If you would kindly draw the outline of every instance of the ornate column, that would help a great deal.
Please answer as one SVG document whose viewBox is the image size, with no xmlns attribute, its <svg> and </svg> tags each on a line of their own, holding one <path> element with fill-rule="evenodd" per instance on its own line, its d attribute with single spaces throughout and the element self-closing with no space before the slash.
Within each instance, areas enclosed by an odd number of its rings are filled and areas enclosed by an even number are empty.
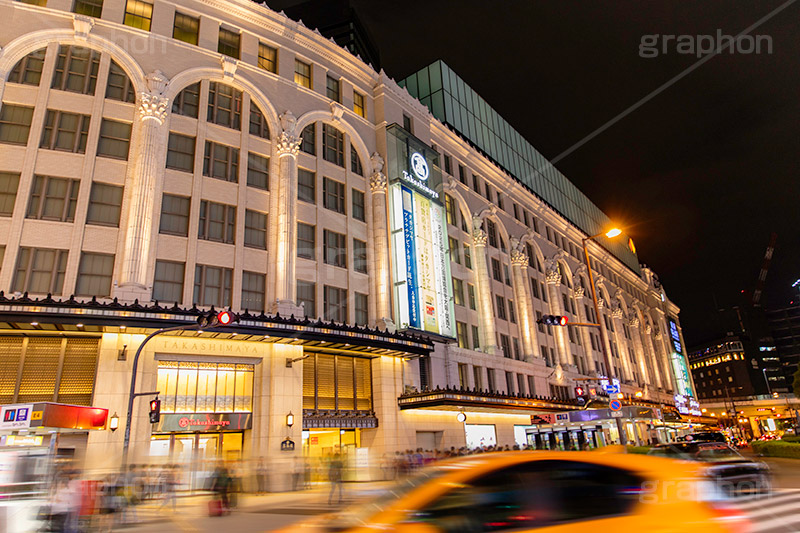
<svg viewBox="0 0 800 533">
<path fill-rule="evenodd" d="M 647 323 L 642 330 L 641 326 L 639 331 L 642 336 L 642 344 L 644 348 L 646 358 L 648 359 L 654 380 L 653 384 L 660 388 L 664 387 L 662 375 L 662 370 L 659 363 L 657 354 L 653 344 L 652 333 L 652 327 Z"/>
<path fill-rule="evenodd" d="M 527 268 L 529 260 L 521 243 L 517 239 L 512 239 L 511 247 L 511 264 L 513 285 L 517 308 L 517 313 L 524 357 L 525 361 L 530 361 L 534 358 L 537 344 L 535 320 L 533 314 L 532 303 L 527 292 Z"/>
<path fill-rule="evenodd" d="M 606 303 L 604 298 L 598 297 L 597 302 L 598 314 L 599 312 L 598 321 L 602 330 L 601 336 L 601 340 L 604 344 L 605 353 L 608 354 L 608 359 L 605 364 L 611 364 L 614 368 L 608 368 L 606 373 L 610 376 L 621 380 L 622 376 L 619 375 L 620 369 L 614 359 L 614 355 L 611 349 L 611 333 L 606 325 L 604 310 Z"/>
<path fill-rule="evenodd" d="M 547 261 L 545 277 L 551 314 L 556 315 L 563 315 L 561 303 L 561 295 L 559 289 L 562 280 L 562 276 L 558 268 L 558 263 L 553 258 Z M 563 366 L 566 365 L 574 365 L 567 335 L 565 327 L 557 326 L 553 326 L 559 357 L 559 364 Z"/>
<path fill-rule="evenodd" d="M 486 353 L 493 354 L 500 353 L 497 344 L 495 323 L 493 312 L 491 285 L 487 264 L 486 255 L 487 234 L 481 227 L 482 219 L 477 217 L 473 219 L 472 237 L 474 254 L 475 278 L 477 290 L 478 306 L 480 321 L 479 329 L 481 340 L 482 348 Z"/>
<path fill-rule="evenodd" d="M 632 382 L 634 377 L 631 367 L 630 354 L 627 343 L 624 339 L 622 326 L 624 315 L 621 307 L 615 307 L 611 309 L 611 320 L 614 321 L 614 336 L 616 343 L 622 371 L 620 377 L 622 380 Z"/>
<path fill-rule="evenodd" d="M 673 373 L 669 356 L 670 351 L 666 348 L 665 337 L 661 330 L 657 329 L 656 330 L 653 337 L 657 355 L 657 359 L 661 364 L 663 370 L 662 375 L 662 382 L 665 389 L 675 389 L 673 377 Z"/>
<path fill-rule="evenodd" d="M 645 361 L 644 351 L 639 330 L 640 324 L 638 317 L 634 315 L 628 319 L 628 325 L 631 337 L 631 343 L 633 348 L 634 356 L 641 374 L 643 383 L 648 384 L 651 382 L 651 377 Z"/>
<path fill-rule="evenodd" d="M 290 111 L 286 111 L 280 118 L 282 130 L 276 141 L 276 149 L 279 160 L 279 176 L 275 192 L 276 202 L 271 202 L 276 214 L 272 217 L 277 227 L 275 258 L 275 265 L 271 268 L 274 277 L 275 297 L 271 310 L 284 316 L 291 315 L 302 316 L 302 310 L 296 303 L 296 269 L 297 183 L 298 176 L 297 155 L 301 140 L 297 133 L 296 119 Z"/>
<path fill-rule="evenodd" d="M 117 297 L 127 300 L 137 298 L 141 300 L 151 300 L 151 294 L 147 286 L 147 269 L 152 246 L 154 242 L 152 236 L 152 223 L 156 201 L 157 184 L 163 177 L 165 169 L 164 164 L 168 130 L 166 122 L 169 100 L 162 95 L 169 81 L 159 70 L 147 75 L 146 80 L 149 92 L 140 93 L 137 116 L 139 122 L 133 126 L 138 130 L 135 143 L 130 152 L 132 159 L 132 175 L 129 176 L 130 198 L 125 228 L 125 243 L 119 285 L 114 292 Z"/>
<path fill-rule="evenodd" d="M 577 327 L 577 333 L 580 337 L 587 363 L 588 369 L 588 373 L 593 374 L 597 372 L 596 364 L 592 350 L 592 344 L 590 336 L 590 331 L 588 327 Z M 586 323 L 591 322 L 590 317 L 587 317 L 584 308 L 583 300 L 585 296 L 585 289 L 581 286 L 576 286 L 573 290 L 573 296 L 576 301 L 577 315 L 578 322 Z M 573 279 L 579 279 L 576 275 Z"/>
<path fill-rule="evenodd" d="M 376 291 L 376 325 L 385 329 L 394 330 L 391 305 L 391 290 L 390 253 L 388 236 L 387 195 L 388 178 L 382 171 L 384 167 L 384 160 L 376 151 L 371 157 L 373 171 L 369 181 L 371 192 L 372 212 L 374 268 L 372 274 Z"/>
</svg>

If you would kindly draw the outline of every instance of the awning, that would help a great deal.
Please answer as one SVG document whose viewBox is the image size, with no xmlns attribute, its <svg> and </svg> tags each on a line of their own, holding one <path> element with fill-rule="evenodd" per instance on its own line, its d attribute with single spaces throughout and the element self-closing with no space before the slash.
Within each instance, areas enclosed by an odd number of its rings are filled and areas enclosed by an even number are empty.
<svg viewBox="0 0 800 533">
<path fill-rule="evenodd" d="M 81 406 L 48 402 L 38 402 L 23 404 L 11 404 L 0 407 L 0 431 L 18 431 L 44 429 L 71 430 L 83 431 L 105 429 L 108 414 L 108 410 L 104 408 Z"/>
</svg>

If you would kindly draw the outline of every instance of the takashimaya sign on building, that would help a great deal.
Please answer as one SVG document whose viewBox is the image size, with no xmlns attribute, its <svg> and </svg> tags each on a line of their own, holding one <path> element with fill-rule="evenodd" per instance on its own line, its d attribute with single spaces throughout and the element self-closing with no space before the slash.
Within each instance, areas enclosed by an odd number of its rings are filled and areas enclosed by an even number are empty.
<svg viewBox="0 0 800 533">
<path fill-rule="evenodd" d="M 455 335 L 450 269 L 445 213 L 435 189 L 442 180 L 436 164 L 438 154 L 399 127 L 389 127 L 387 133 L 390 222 L 395 312 L 400 329 L 412 328 L 451 337 Z"/>
</svg>

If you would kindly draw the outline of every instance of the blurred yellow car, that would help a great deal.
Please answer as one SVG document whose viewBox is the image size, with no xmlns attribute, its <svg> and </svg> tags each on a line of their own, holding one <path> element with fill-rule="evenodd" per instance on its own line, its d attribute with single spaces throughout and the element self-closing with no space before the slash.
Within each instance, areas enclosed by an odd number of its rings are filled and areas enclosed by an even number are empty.
<svg viewBox="0 0 800 533">
<path fill-rule="evenodd" d="M 605 452 L 539 452 L 525 451 L 481 454 L 442 462 L 425 470 L 372 501 L 363 502 L 337 514 L 327 515 L 284 529 L 286 533 L 316 532 L 475 533 L 508 531 L 519 532 L 531 531 L 542 532 L 595 531 L 665 533 L 669 532 L 740 533 L 750 529 L 745 515 L 717 500 L 718 493 L 713 484 L 703 477 L 701 464 L 656 457 Z"/>
</svg>

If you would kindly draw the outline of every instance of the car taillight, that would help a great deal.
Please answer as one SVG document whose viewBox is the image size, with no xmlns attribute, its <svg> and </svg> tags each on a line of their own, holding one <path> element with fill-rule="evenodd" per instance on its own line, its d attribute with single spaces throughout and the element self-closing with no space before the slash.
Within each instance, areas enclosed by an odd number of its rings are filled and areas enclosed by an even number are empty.
<svg viewBox="0 0 800 533">
<path fill-rule="evenodd" d="M 747 533 L 751 531 L 751 523 L 747 515 L 739 509 L 724 505 L 714 504 L 710 506 L 714 516 L 713 520 L 721 525 L 731 533 Z"/>
</svg>

